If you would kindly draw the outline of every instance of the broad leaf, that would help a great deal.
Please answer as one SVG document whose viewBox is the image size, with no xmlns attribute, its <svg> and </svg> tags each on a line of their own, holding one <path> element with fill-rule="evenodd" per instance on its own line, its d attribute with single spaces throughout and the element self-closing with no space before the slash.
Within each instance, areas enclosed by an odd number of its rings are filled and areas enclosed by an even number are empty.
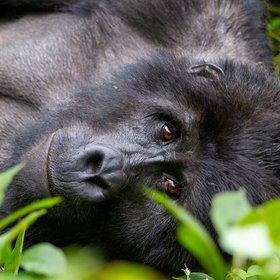
<svg viewBox="0 0 280 280">
<path fill-rule="evenodd" d="M 25 271 L 30 272 L 41 275 L 52 276 L 66 272 L 66 259 L 64 254 L 62 250 L 48 243 L 40 243 L 29 248 L 23 253 L 21 262 L 21 266 Z"/>
<path fill-rule="evenodd" d="M 258 259 L 270 257 L 275 251 L 275 248 L 272 243 L 267 230 L 266 226 L 262 224 L 255 224 L 250 226 L 242 227 L 235 227 L 228 230 L 222 235 L 220 239 L 220 243 L 224 250 L 233 255 L 237 255 L 244 258 Z"/>
<path fill-rule="evenodd" d="M 256 208 L 251 212 L 246 215 L 240 222 L 241 225 L 249 225 L 257 223 L 264 223 L 267 227 L 269 231 L 270 236 L 274 243 L 280 248 L 280 200 L 279 198 L 264 203 Z"/>
<path fill-rule="evenodd" d="M 233 192 L 226 192 L 218 194 L 213 198 L 211 212 L 210 214 L 212 222 L 215 228 L 219 235 L 222 235 L 225 231 L 231 227 L 236 225 L 242 217 L 249 212 L 252 208 L 249 203 L 246 197 L 246 194 L 244 190 L 241 190 Z"/>
<path fill-rule="evenodd" d="M 234 268 L 236 269 L 232 269 L 230 273 L 228 275 L 227 279 L 231 279 L 238 280 L 236 279 L 246 280 L 247 276 L 246 270 L 245 272 L 244 270 L 239 268 Z"/>
<path fill-rule="evenodd" d="M 257 265 L 253 265 L 249 267 L 247 271 L 247 278 L 257 276 L 262 276 L 264 274 L 263 269 L 263 268 Z"/>
</svg>

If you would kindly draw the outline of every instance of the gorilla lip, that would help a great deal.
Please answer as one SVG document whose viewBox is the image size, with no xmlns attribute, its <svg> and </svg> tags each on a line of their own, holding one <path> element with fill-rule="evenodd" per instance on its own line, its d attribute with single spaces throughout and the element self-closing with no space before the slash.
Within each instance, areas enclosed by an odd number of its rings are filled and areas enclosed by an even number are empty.
<svg viewBox="0 0 280 280">
<path fill-rule="evenodd" d="M 47 153 L 46 166 L 47 177 L 48 187 L 50 194 L 50 196 L 54 196 L 53 188 L 54 184 L 54 183 L 50 166 L 51 159 L 52 147 L 53 142 L 54 138 L 55 135 L 57 131 L 55 131 L 50 137 L 50 139 Z"/>
</svg>

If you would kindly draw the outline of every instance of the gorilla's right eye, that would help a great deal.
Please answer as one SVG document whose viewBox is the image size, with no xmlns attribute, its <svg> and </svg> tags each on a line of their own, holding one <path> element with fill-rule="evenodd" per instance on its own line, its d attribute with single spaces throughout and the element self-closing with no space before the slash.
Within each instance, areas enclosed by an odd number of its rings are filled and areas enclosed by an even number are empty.
<svg viewBox="0 0 280 280">
<path fill-rule="evenodd" d="M 175 126 L 171 123 L 165 123 L 162 127 L 160 133 L 160 139 L 164 142 L 170 142 L 174 140 L 177 136 L 177 131 Z"/>
</svg>

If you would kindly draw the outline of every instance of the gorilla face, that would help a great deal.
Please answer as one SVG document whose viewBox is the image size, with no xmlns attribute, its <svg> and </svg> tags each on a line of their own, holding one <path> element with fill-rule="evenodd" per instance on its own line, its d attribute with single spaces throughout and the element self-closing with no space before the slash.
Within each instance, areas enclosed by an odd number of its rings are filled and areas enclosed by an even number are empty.
<svg viewBox="0 0 280 280">
<path fill-rule="evenodd" d="M 46 240 L 62 245 L 72 242 L 83 243 L 99 243 L 110 258 L 124 258 L 151 264 L 164 271 L 175 273 L 179 271 L 183 264 L 190 262 L 190 256 L 180 248 L 176 241 L 174 220 L 166 214 L 162 208 L 152 202 L 141 193 L 141 187 L 147 186 L 164 192 L 194 214 L 211 230 L 208 219 L 208 213 L 212 197 L 215 193 L 245 187 L 251 203 L 258 203 L 279 195 L 279 130 L 280 122 L 278 93 L 280 88 L 277 80 L 259 71 L 253 66 L 248 67 L 220 61 L 210 64 L 204 64 L 200 61 L 178 60 L 166 54 L 150 60 L 143 60 L 128 66 L 117 72 L 108 80 L 91 85 L 76 93 L 74 102 L 62 104 L 45 113 L 26 128 L 15 142 L 13 147 L 25 147 L 15 150 L 10 164 L 26 159 L 27 165 L 9 188 L 3 209 L 10 211 L 37 198 L 60 195 L 65 201 L 53 210 L 30 230 L 27 240 L 31 243 Z"/>
</svg>

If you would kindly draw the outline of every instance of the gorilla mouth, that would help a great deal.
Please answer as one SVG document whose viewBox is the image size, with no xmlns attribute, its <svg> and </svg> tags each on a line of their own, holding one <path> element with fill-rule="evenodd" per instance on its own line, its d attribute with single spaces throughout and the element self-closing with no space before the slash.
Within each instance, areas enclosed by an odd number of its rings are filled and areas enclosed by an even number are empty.
<svg viewBox="0 0 280 280">
<path fill-rule="evenodd" d="M 110 188 L 110 187 L 106 181 L 102 178 L 92 175 L 93 176 L 89 176 L 82 179 L 81 182 L 87 182 L 91 184 L 99 187 L 105 190 L 109 190 Z"/>
</svg>

